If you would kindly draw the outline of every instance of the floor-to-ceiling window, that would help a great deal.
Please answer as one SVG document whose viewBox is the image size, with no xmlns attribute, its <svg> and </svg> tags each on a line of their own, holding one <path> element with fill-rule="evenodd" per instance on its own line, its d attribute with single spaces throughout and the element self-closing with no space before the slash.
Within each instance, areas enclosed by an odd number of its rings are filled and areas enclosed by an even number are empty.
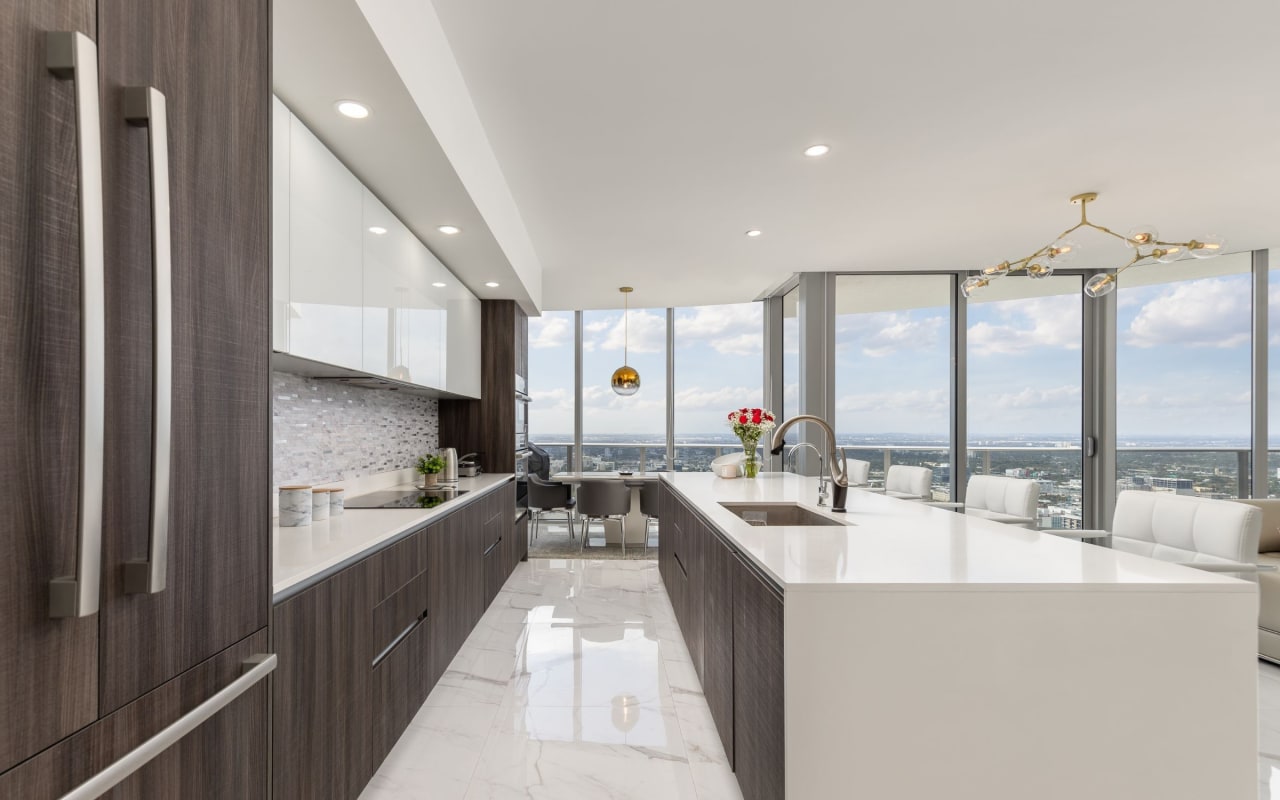
<svg viewBox="0 0 1280 800">
<path fill-rule="evenodd" d="M 529 392 L 532 399 L 529 414 L 530 440 L 549 452 L 551 474 L 571 469 L 574 438 L 575 368 L 575 311 L 549 311 L 529 319 Z"/>
<path fill-rule="evenodd" d="M 967 299 L 967 385 L 968 474 L 996 474 L 1037 480 L 1040 484 L 1039 526 L 1047 528 L 1081 528 L 1083 513 L 1082 412 L 1082 374 L 1083 303 L 1082 280 L 1079 275 L 1056 275 L 1038 280 L 1016 275 L 994 282 Z"/>
<path fill-rule="evenodd" d="M 583 311 L 583 471 L 666 469 L 666 308 L 632 308 L 625 320 L 622 309 Z M 641 374 L 641 388 L 632 396 L 618 396 L 610 387 L 611 375 L 624 361 L 624 340 L 627 344 L 627 362 Z"/>
<path fill-rule="evenodd" d="M 680 308 L 674 310 L 674 422 L 675 450 L 674 469 L 678 471 L 708 471 L 711 459 L 739 445 L 726 420 L 729 410 L 744 407 L 760 407 L 763 402 L 763 304 L 751 303 Z"/>
<path fill-rule="evenodd" d="M 783 386 L 783 406 L 779 409 L 772 409 L 780 421 L 799 412 L 800 354 L 800 344 L 798 310 L 799 288 L 794 288 L 782 297 L 783 316 L 781 333 L 783 364 L 782 374 Z"/>
<path fill-rule="evenodd" d="M 1280 249 L 1269 252 L 1268 289 L 1268 360 L 1267 364 L 1268 388 L 1268 497 L 1280 496 Z"/>
<path fill-rule="evenodd" d="M 936 500 L 950 498 L 950 364 L 951 360 L 950 309 L 953 280 L 950 275 L 844 275 L 836 278 L 835 319 L 835 425 L 840 445 L 851 445 L 847 457 L 870 461 L 872 483 L 881 482 L 890 463 L 924 466 L 933 469 Z"/>
<path fill-rule="evenodd" d="M 1206 260 L 1191 259 L 1130 269 L 1122 275 L 1117 292 L 1117 490 L 1158 490 L 1212 497 L 1238 497 L 1248 480 L 1248 457 L 1251 434 L 1251 253 L 1239 253 Z"/>
</svg>

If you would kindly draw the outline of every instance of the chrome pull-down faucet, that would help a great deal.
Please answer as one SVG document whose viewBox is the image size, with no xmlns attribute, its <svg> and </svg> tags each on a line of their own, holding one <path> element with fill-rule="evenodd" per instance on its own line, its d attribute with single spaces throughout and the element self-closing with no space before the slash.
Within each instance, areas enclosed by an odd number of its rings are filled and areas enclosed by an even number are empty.
<svg viewBox="0 0 1280 800">
<path fill-rule="evenodd" d="M 826 435 L 828 448 L 827 467 L 830 474 L 833 491 L 832 512 L 845 512 L 848 489 L 847 473 L 843 453 L 836 445 L 834 432 L 830 424 L 821 418 L 813 415 L 798 415 L 785 421 L 774 430 L 770 447 L 771 454 L 776 455 L 781 453 L 785 445 L 784 435 L 789 428 L 800 422 L 811 422 L 822 428 Z"/>
<path fill-rule="evenodd" d="M 823 470 L 824 460 L 821 452 L 816 445 L 809 442 L 798 442 L 787 455 L 788 471 L 795 472 L 795 455 L 803 448 L 809 448 L 813 450 L 819 461 L 819 486 L 817 506 L 825 506 L 828 495 L 827 484 L 828 479 Z"/>
</svg>

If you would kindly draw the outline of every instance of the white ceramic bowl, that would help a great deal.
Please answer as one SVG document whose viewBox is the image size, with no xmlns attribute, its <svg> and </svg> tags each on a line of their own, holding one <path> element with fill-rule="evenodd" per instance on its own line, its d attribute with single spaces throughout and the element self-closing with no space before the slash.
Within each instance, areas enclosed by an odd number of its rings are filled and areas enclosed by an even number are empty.
<svg viewBox="0 0 1280 800">
<path fill-rule="evenodd" d="M 742 464 L 745 460 L 745 455 L 742 453 L 731 453 L 716 458 L 711 464 L 711 470 L 717 477 L 724 478 L 736 478 L 742 476 L 743 472 Z"/>
<path fill-rule="evenodd" d="M 741 465 L 737 464 L 725 464 L 712 467 L 712 471 L 717 477 L 729 479 L 741 477 L 742 473 Z"/>
</svg>

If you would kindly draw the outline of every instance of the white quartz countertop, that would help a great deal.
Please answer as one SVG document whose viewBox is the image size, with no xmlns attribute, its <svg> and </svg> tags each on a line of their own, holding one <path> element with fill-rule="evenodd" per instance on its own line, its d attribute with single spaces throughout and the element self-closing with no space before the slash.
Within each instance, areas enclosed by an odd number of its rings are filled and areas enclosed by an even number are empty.
<svg viewBox="0 0 1280 800">
<path fill-rule="evenodd" d="M 817 506 L 817 480 L 784 473 L 762 473 L 758 479 L 720 479 L 709 473 L 666 473 L 664 479 L 785 591 L 910 590 L 1037 590 L 1202 591 L 1255 592 L 1255 584 L 1226 575 L 1211 573 L 911 502 L 851 488 L 843 515 Z M 846 526 L 752 527 L 719 503 L 795 502 L 811 511 L 851 523 Z"/>
<path fill-rule="evenodd" d="M 273 594 L 277 595 L 377 549 L 386 542 L 471 502 L 513 479 L 512 473 L 498 473 L 458 479 L 458 488 L 468 493 L 433 509 L 346 509 L 343 514 L 303 527 L 279 527 L 277 518 L 273 522 Z M 412 485 L 386 487 L 393 489 L 412 489 Z"/>
</svg>

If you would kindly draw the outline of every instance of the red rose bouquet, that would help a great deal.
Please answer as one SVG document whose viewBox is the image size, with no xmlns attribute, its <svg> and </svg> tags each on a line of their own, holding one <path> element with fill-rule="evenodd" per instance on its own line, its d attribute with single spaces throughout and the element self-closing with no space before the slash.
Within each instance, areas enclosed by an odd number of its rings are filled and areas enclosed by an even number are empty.
<svg viewBox="0 0 1280 800">
<path fill-rule="evenodd" d="M 775 427 L 775 416 L 770 412 L 761 408 L 744 408 L 728 412 L 727 419 L 734 432 L 742 442 L 745 456 L 744 471 L 747 478 L 755 478 L 759 471 L 759 463 L 757 459 L 757 451 L 759 440 Z"/>
</svg>

